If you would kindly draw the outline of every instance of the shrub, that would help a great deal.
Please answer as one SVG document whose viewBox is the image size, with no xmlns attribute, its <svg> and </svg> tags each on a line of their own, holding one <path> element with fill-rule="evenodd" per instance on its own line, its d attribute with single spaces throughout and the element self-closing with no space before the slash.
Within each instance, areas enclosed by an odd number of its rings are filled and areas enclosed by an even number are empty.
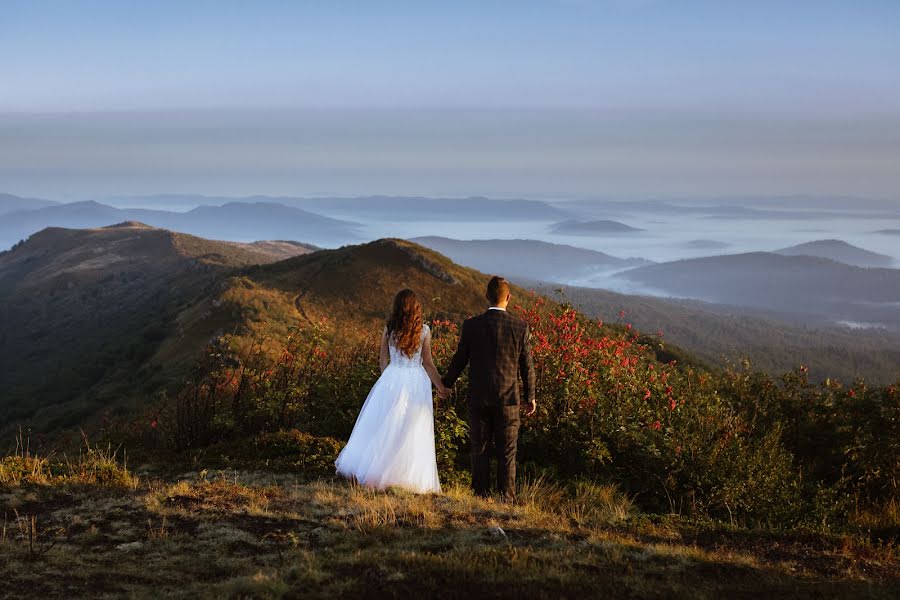
<svg viewBox="0 0 900 600">
<path fill-rule="evenodd" d="M 335 471 L 334 463 L 344 443 L 339 440 L 328 437 L 319 437 L 294 429 L 260 435 L 255 441 L 256 450 L 260 458 L 274 461 L 277 464 L 286 466 L 305 475 L 315 477 L 333 475 Z"/>
<path fill-rule="evenodd" d="M 0 486 L 17 486 L 25 484 L 36 485 L 86 484 L 116 487 L 135 487 L 138 479 L 130 473 L 124 465 L 119 464 L 115 452 L 110 449 L 98 450 L 87 445 L 76 461 L 52 459 L 45 457 L 38 457 L 21 454 L 13 454 L 0 459 Z"/>
<path fill-rule="evenodd" d="M 803 524 L 824 527 L 846 520 L 851 509 L 860 512 L 862 505 L 882 505 L 896 498 L 900 444 L 900 397 L 895 386 L 871 389 L 859 380 L 848 389 L 831 380 L 820 386 L 809 385 L 802 368 L 776 380 L 745 367 L 717 372 L 678 363 L 659 337 L 640 336 L 623 318 L 611 325 L 587 319 L 568 306 L 552 305 L 539 298 L 528 309 L 512 307 L 530 326 L 536 374 L 538 414 L 522 419 L 519 459 L 554 484 L 583 481 L 613 481 L 622 496 L 645 510 L 697 514 L 736 523 L 776 527 Z M 377 331 L 361 342 L 328 341 L 324 327 L 293 328 L 283 346 L 256 340 L 247 348 L 235 348 L 227 337 L 214 344 L 193 378 L 162 413 L 160 435 L 177 448 L 197 447 L 232 439 L 257 439 L 273 459 L 288 451 L 297 469 L 331 474 L 333 458 L 350 432 L 368 392 L 377 377 Z M 463 481 L 468 463 L 465 416 L 467 408 L 464 377 L 447 402 L 438 403 L 435 425 L 437 455 L 443 481 Z M 605 491 L 578 484 L 576 518 L 592 519 L 615 513 Z M 458 326 L 450 321 L 432 321 L 432 349 L 439 370 L 447 365 L 458 342 Z M 594 514 L 591 503 L 607 507 Z"/>
</svg>

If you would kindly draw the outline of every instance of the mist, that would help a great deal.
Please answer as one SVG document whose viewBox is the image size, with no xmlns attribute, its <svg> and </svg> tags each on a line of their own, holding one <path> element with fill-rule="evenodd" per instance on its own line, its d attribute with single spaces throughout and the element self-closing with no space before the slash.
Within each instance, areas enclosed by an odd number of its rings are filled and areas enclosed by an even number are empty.
<svg viewBox="0 0 900 600">
<path fill-rule="evenodd" d="M 72 200 L 177 192 L 234 196 L 260 194 L 305 196 L 326 195 L 522 196 L 555 200 L 590 199 L 703 198 L 797 194 L 863 196 L 891 200 L 900 187 L 900 117 L 870 114 L 865 116 L 818 115 L 811 117 L 760 112 L 627 111 L 534 109 L 311 109 L 307 110 L 209 110 L 127 111 L 0 115 L 0 190 L 14 194 Z"/>
</svg>

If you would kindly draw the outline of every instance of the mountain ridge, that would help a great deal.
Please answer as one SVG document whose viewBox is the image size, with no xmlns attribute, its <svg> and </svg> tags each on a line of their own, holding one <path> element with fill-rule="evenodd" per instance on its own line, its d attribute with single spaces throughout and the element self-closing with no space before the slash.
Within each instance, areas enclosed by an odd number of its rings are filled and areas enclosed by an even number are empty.
<svg viewBox="0 0 900 600">
<path fill-rule="evenodd" d="M 615 276 L 634 281 L 672 295 L 732 305 L 774 310 L 795 315 L 801 321 L 806 318 L 857 321 L 860 314 L 872 315 L 870 319 L 893 329 L 900 329 L 900 270 L 885 268 L 865 268 L 843 263 L 827 258 L 802 255 L 788 256 L 770 252 L 750 252 L 679 260 L 630 269 Z"/>
<path fill-rule="evenodd" d="M 892 267 L 896 261 L 893 257 L 863 249 L 838 239 L 823 239 L 799 244 L 773 251 L 774 253 L 789 256 L 812 256 L 834 260 L 838 262 L 860 267 Z"/>
<path fill-rule="evenodd" d="M 0 224 L 0 248 L 4 244 L 11 245 L 47 227 L 64 227 L 76 229 L 101 227 L 113 223 L 136 221 L 155 227 L 179 231 L 202 237 L 224 238 L 230 241 L 246 242 L 247 232 L 252 232 L 257 239 L 300 239 L 305 242 L 327 244 L 335 240 L 358 241 L 357 223 L 324 216 L 295 207 L 273 204 L 232 203 L 215 207 L 201 207 L 183 213 L 149 209 L 121 209 L 91 200 L 59 204 L 31 210 L 21 210 L 6 214 Z"/>
<path fill-rule="evenodd" d="M 461 240 L 438 236 L 410 237 L 412 242 L 431 248 L 458 263 L 486 272 L 498 272 L 510 277 L 537 279 L 549 279 L 554 276 L 570 279 L 584 277 L 600 271 L 612 271 L 652 263 L 640 258 L 621 258 L 598 251 L 567 245 L 527 239 L 491 239 Z"/>
</svg>

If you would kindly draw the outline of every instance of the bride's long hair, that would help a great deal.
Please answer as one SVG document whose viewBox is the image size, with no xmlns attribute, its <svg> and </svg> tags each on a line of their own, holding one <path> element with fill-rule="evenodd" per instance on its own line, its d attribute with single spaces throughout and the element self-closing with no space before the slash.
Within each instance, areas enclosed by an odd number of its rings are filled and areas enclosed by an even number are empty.
<svg viewBox="0 0 900 600">
<path fill-rule="evenodd" d="M 393 339 L 396 347 L 404 354 L 409 357 L 413 357 L 419 346 L 420 338 L 423 327 L 423 309 L 418 297 L 411 289 L 403 289 L 395 296 L 392 313 L 387 322 L 387 331 L 389 339 Z"/>
</svg>

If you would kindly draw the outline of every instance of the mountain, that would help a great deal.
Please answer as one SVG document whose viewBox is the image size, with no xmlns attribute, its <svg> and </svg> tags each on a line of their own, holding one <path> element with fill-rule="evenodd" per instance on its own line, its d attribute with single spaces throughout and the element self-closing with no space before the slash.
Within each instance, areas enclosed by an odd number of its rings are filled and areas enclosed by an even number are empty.
<svg viewBox="0 0 900 600">
<path fill-rule="evenodd" d="M 848 217 L 864 219 L 896 219 L 900 216 L 893 200 L 878 200 L 861 198 L 793 196 L 769 197 L 747 197 L 726 198 L 679 198 L 640 200 L 587 199 L 560 202 L 559 206 L 580 214 L 604 216 L 624 216 L 649 213 L 653 215 L 682 216 L 689 215 L 693 218 L 712 220 L 752 220 L 795 221 L 828 220 L 845 221 Z"/>
<path fill-rule="evenodd" d="M 21 197 L 5 193 L 0 193 L 0 215 L 22 210 L 31 210 L 55 205 L 59 203 L 48 200 L 33 198 L 29 198 Z"/>
<path fill-rule="evenodd" d="M 649 263 L 641 259 L 622 259 L 597 251 L 533 240 L 458 240 L 434 236 L 414 238 L 411 241 L 439 252 L 457 263 L 488 273 L 502 274 L 508 277 L 518 277 L 552 281 L 574 279 L 605 271 L 622 269 Z"/>
<path fill-rule="evenodd" d="M 232 202 L 221 206 L 201 206 L 184 213 L 169 213 L 171 226 L 204 237 L 222 237 L 235 240 L 260 239 L 301 239 L 319 244 L 330 245 L 358 239 L 355 230 L 357 223 L 333 219 L 293 207 L 275 203 Z"/>
<path fill-rule="evenodd" d="M 320 250 L 273 262 L 285 250 L 282 244 L 242 244 L 212 241 L 129 222 L 110 227 L 85 230 L 45 229 L 0 257 L 0 390 L 1 435 L 22 422 L 48 432 L 96 422 L 100 415 L 126 415 L 164 392 L 174 392 L 210 340 L 226 333 L 234 335 L 234 344 L 247 349 L 255 339 L 264 349 L 275 348 L 294 326 L 320 325 L 324 336 L 358 340 L 378 331 L 396 291 L 406 286 L 418 291 L 428 317 L 459 321 L 484 309 L 483 290 L 487 276 L 412 242 L 389 239 L 331 250 Z M 655 323 L 670 333 L 672 343 L 683 340 L 712 360 L 736 330 L 747 343 L 758 337 L 750 352 L 764 356 L 766 344 L 773 343 L 774 368 L 787 365 L 798 345 L 816 340 L 813 333 L 793 339 L 793 329 L 766 323 L 734 328 L 740 317 L 717 318 L 682 307 L 664 307 L 661 300 L 653 315 L 659 321 L 644 320 L 651 334 Z M 861 373 L 876 373 L 879 358 L 889 362 L 895 356 L 881 345 L 881 333 L 868 332 L 860 338 L 873 340 L 870 346 L 850 343 L 850 336 L 824 338 L 844 347 L 825 355 L 849 366 L 859 364 Z M 582 302 L 586 310 L 604 310 L 637 300 L 592 297 Z M 519 287 L 514 288 L 515 301 L 528 307 L 534 298 Z M 691 364 L 692 358 L 668 343 L 665 352 L 678 354 L 680 363 Z M 780 334 L 789 340 L 778 345 Z M 803 258 L 774 256 L 784 260 Z"/>
<path fill-rule="evenodd" d="M 599 220 L 585 221 L 567 220 L 555 224 L 551 227 L 550 231 L 557 234 L 577 236 L 590 236 L 606 234 L 626 234 L 644 231 L 617 221 L 609 220 Z"/>
<path fill-rule="evenodd" d="M 379 221 L 393 220 L 416 221 L 450 221 L 457 222 L 502 220 L 507 221 L 552 221 L 566 218 L 570 213 L 546 202 L 523 199 L 492 199 L 481 197 L 445 198 L 390 196 L 342 197 L 313 197 L 267 196 L 227 197 L 192 195 L 167 194 L 163 195 L 129 197 L 110 199 L 110 203 L 119 206 L 168 206 L 174 208 L 212 206 L 233 203 L 275 203 L 351 220 L 371 219 Z"/>
<path fill-rule="evenodd" d="M 19 211 L 5 215 L 0 226 L 0 247 L 7 247 L 46 227 L 93 228 L 125 221 L 138 221 L 154 226 L 206 237 L 213 237 L 242 242 L 263 239 L 297 239 L 321 245 L 337 245 L 357 240 L 356 223 L 329 218 L 297 208 L 274 203 L 248 203 L 234 202 L 220 206 L 204 206 L 185 212 L 143 209 L 121 209 L 92 201 L 85 201 L 50 206 L 35 210 Z"/>
<path fill-rule="evenodd" d="M 900 236 L 900 229 L 880 229 L 882 230 L 877 230 L 872 233 L 874 233 L 883 235 Z"/>
<path fill-rule="evenodd" d="M 841 240 L 833 239 L 826 239 L 805 243 L 774 251 L 775 253 L 788 256 L 814 256 L 829 259 L 851 265 L 862 267 L 891 267 L 894 263 L 894 259 L 889 256 L 869 251 L 849 244 Z"/>
<path fill-rule="evenodd" d="M 258 336 L 284 340 L 291 326 L 327 321 L 327 334 L 357 340 L 379 329 L 396 291 L 408 286 L 420 293 L 428 317 L 459 320 L 483 310 L 486 276 L 458 265 L 431 250 L 400 240 L 382 240 L 363 245 L 318 251 L 262 265 L 266 245 L 224 243 L 127 222 L 113 227 L 83 230 L 47 228 L 14 249 L 0 254 L 0 367 L 0 422 L 8 427 L 25 422 L 45 432 L 79 425 L 101 414 L 124 414 L 180 383 L 211 339 L 230 332 L 246 344 Z M 516 297 L 525 305 L 531 301 L 523 290 L 516 289 Z"/>
<path fill-rule="evenodd" d="M 674 344 L 712 365 L 721 365 L 726 360 L 736 363 L 747 357 L 755 368 L 777 376 L 802 364 L 808 366 L 811 380 L 821 380 L 829 376 L 850 382 L 860 375 L 871 383 L 892 383 L 900 376 L 900 333 L 868 329 L 863 336 L 858 331 L 840 327 L 816 327 L 806 326 L 781 315 L 732 306 L 691 300 L 622 294 L 601 289 L 566 286 L 562 296 L 585 314 L 609 322 L 630 322 L 638 330 L 650 335 L 662 330 L 665 344 Z M 554 298 L 558 284 L 518 281 Z M 617 316 L 620 310 L 627 312 L 624 318 Z"/>
<path fill-rule="evenodd" d="M 244 244 L 212 241 L 128 221 L 111 227 L 80 230 L 46 228 L 9 252 L 0 253 L 0 398 L 0 424 L 37 416 L 49 428 L 72 423 L 103 408 L 121 407 L 122 402 L 148 391 L 184 371 L 206 339 L 187 339 L 178 329 L 174 318 L 189 307 L 194 299 L 213 290 L 222 277 L 237 268 L 279 259 L 289 251 L 298 254 L 312 251 L 308 246 L 280 243 Z M 167 372 L 148 363 L 162 341 L 170 337 L 174 343 L 169 355 Z"/>
<path fill-rule="evenodd" d="M 864 268 L 848 265 L 824 258 L 807 256 L 786 256 L 774 253 L 754 252 L 750 253 L 682 260 L 640 267 L 622 272 L 617 276 L 669 295 L 705 300 L 711 302 L 773 310 L 792 315 L 799 323 L 820 323 L 824 321 L 841 321 L 900 329 L 900 269 Z"/>
<path fill-rule="evenodd" d="M 729 243 L 716 240 L 704 239 L 689 240 L 683 244 L 684 247 L 695 250 L 719 250 L 727 248 Z"/>
</svg>

